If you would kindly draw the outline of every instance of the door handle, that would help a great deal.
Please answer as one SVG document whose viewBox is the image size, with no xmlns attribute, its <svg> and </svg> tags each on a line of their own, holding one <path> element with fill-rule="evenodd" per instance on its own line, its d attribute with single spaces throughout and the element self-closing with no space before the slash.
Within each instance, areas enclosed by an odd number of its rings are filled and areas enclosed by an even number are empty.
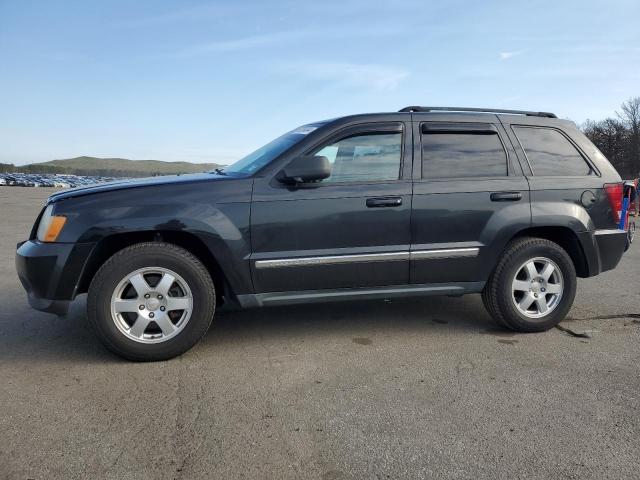
<svg viewBox="0 0 640 480">
<path fill-rule="evenodd" d="M 402 205 L 402 197 L 374 197 L 366 199 L 366 206 L 369 208 L 392 207 L 396 207 Z"/>
<path fill-rule="evenodd" d="M 518 201 L 522 199 L 522 192 L 493 192 L 490 196 L 491 201 L 497 202 L 508 201 Z"/>
</svg>

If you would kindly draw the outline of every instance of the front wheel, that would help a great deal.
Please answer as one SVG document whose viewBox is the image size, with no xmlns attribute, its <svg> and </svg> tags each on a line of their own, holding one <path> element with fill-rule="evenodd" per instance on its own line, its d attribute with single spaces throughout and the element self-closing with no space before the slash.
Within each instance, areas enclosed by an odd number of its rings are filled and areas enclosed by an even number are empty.
<svg viewBox="0 0 640 480">
<path fill-rule="evenodd" d="M 565 317 L 572 305 L 576 292 L 577 282 L 574 264 L 565 250 L 555 243 L 545 239 L 535 238 L 523 238 L 514 241 L 507 247 L 495 270 L 485 286 L 482 296 L 484 304 L 492 317 L 510 329 L 525 332 L 535 332 L 548 330 L 556 325 Z"/>
<path fill-rule="evenodd" d="M 90 285 L 87 306 L 89 320 L 104 345 L 113 352 L 127 359 L 137 361 L 153 361 L 169 359 L 187 351 L 207 332 L 215 311 L 215 290 L 209 273 L 199 260 L 187 251 L 174 245 L 160 242 L 148 242 L 134 245 L 119 251 L 102 265 Z"/>
</svg>

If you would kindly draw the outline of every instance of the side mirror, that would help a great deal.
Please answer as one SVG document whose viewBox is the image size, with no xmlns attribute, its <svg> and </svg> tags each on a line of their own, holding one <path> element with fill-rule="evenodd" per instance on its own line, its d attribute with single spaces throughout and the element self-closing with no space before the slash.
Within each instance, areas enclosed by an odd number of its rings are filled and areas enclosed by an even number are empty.
<svg viewBox="0 0 640 480">
<path fill-rule="evenodd" d="M 331 165 L 327 158 L 323 156 L 301 156 L 293 159 L 282 171 L 282 176 L 280 180 L 284 183 L 292 184 L 310 182 L 326 179 L 331 175 Z"/>
</svg>

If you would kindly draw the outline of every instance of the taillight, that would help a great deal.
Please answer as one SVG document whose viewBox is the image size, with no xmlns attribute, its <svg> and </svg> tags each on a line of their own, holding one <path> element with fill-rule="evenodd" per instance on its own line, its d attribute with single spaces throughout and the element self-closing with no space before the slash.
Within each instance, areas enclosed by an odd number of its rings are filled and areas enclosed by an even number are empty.
<svg viewBox="0 0 640 480">
<path fill-rule="evenodd" d="M 622 209 L 623 193 L 624 190 L 623 183 L 615 183 L 613 184 L 605 184 L 604 189 L 607 194 L 611 207 L 613 216 L 615 221 L 619 223 Z"/>
</svg>

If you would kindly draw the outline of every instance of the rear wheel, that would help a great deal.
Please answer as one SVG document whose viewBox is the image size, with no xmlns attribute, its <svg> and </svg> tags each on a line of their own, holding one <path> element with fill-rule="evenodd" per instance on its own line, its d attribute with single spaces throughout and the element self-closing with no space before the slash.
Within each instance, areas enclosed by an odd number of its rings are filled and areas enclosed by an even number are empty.
<svg viewBox="0 0 640 480">
<path fill-rule="evenodd" d="M 575 268 L 567 252 L 558 245 L 546 239 L 534 238 L 523 238 L 514 241 L 506 249 L 495 270 L 488 281 L 482 295 L 483 301 L 488 311 L 493 318 L 505 326 L 514 330 L 525 332 L 532 332 L 548 330 L 559 323 L 566 315 L 571 307 L 575 296 L 577 284 Z"/>
<path fill-rule="evenodd" d="M 215 310 L 215 291 L 210 275 L 200 261 L 187 251 L 174 245 L 158 242 L 136 244 L 122 250 L 110 258 L 100 269 L 90 285 L 88 300 L 88 318 L 101 340 L 108 349 L 125 358 L 136 361 L 147 361 L 164 360 L 182 354 L 193 346 L 209 329 Z"/>
</svg>

